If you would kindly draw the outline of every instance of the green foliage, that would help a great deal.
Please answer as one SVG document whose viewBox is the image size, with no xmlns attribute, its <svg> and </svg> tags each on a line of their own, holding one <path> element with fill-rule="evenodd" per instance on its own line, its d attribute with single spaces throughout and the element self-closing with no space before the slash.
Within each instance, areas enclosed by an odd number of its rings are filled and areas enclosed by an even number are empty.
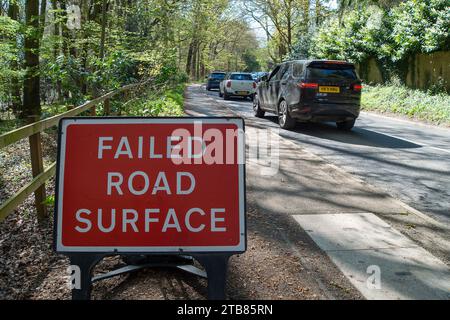
<svg viewBox="0 0 450 320">
<path fill-rule="evenodd" d="M 308 54 L 318 58 L 344 59 L 360 63 L 369 57 L 374 57 L 389 64 L 393 65 L 406 59 L 413 54 L 421 52 L 426 53 L 439 50 L 448 50 L 450 43 L 450 13 L 448 0 L 405 0 L 398 5 L 386 10 L 372 6 L 365 6 L 345 13 L 341 22 L 337 16 L 333 16 L 320 27 L 314 38 Z M 306 46 L 297 49 L 298 52 Z"/>
<path fill-rule="evenodd" d="M 183 104 L 184 100 L 183 96 L 185 84 L 181 83 L 182 84 L 173 85 L 168 88 L 163 88 L 156 91 L 153 89 L 149 90 L 142 96 L 132 101 L 125 106 L 127 114 L 135 116 L 181 116 L 184 114 L 183 109 Z"/>
<path fill-rule="evenodd" d="M 89 62 L 94 68 L 95 71 L 89 74 L 86 78 L 89 84 L 98 88 L 104 88 L 113 89 L 131 83 L 136 82 L 139 78 L 138 71 L 140 62 L 136 59 L 122 51 L 113 51 L 103 59 L 103 60 L 97 57 L 90 58 Z"/>
<path fill-rule="evenodd" d="M 49 195 L 51 196 L 47 196 L 43 203 L 43 204 L 47 205 L 52 206 L 55 204 L 55 196 L 53 195 Z"/>
<path fill-rule="evenodd" d="M 408 0 L 395 7 L 389 12 L 388 17 L 392 33 L 389 39 L 392 47 L 392 60 L 397 61 L 401 60 L 413 53 L 422 52 L 426 53 L 438 50 L 449 48 L 450 34 L 450 2 L 447 0 Z"/>
<path fill-rule="evenodd" d="M 389 85 L 365 86 L 362 96 L 362 104 L 363 110 L 374 111 L 385 113 L 398 113 L 415 119 L 422 120 L 438 124 L 450 125 L 450 96 L 444 93 L 436 94 L 408 88 L 397 83 L 394 83 Z"/>
<path fill-rule="evenodd" d="M 259 71 L 261 68 L 261 66 L 256 55 L 255 54 L 251 52 L 247 52 L 242 55 L 242 59 L 245 64 L 245 68 L 242 70 L 248 72 Z"/>
<path fill-rule="evenodd" d="M 378 32 L 377 28 L 367 26 L 366 24 L 370 15 L 367 10 L 356 10 L 347 15 L 344 19 L 342 27 L 337 18 L 327 21 L 319 31 L 313 40 L 311 56 L 312 55 L 318 58 L 339 59 L 352 61 L 356 62 L 361 61 L 372 55 L 376 52 L 376 41 L 374 35 Z"/>
<path fill-rule="evenodd" d="M 22 73 L 12 68 L 12 64 L 13 62 L 17 63 L 19 59 L 18 56 L 17 40 L 17 35 L 21 29 L 21 24 L 18 22 L 6 16 L 0 16 L 0 91 L 0 101 L 10 100 L 9 99 L 10 82 L 11 78 L 16 78 L 22 76 Z"/>
</svg>

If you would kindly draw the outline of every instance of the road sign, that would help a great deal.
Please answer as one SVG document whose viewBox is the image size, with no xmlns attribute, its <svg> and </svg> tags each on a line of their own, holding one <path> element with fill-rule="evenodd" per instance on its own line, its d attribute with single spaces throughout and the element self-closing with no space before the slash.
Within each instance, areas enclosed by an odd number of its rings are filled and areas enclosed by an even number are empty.
<svg viewBox="0 0 450 320">
<path fill-rule="evenodd" d="M 245 217 L 245 163 L 244 124 L 242 118 L 68 118 L 61 121 L 59 141 L 55 225 L 55 249 L 61 253 L 197 253 L 220 252 L 238 253 L 246 250 Z"/>
</svg>

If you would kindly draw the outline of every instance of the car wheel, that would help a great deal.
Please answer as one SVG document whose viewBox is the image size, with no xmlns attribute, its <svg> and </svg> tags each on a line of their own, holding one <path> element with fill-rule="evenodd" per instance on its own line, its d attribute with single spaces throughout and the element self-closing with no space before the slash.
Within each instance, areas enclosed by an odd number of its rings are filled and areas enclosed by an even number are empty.
<svg viewBox="0 0 450 320">
<path fill-rule="evenodd" d="M 337 127 L 339 130 L 348 131 L 352 130 L 352 127 L 353 129 L 355 123 L 355 119 L 346 121 L 340 122 L 338 122 L 336 123 Z"/>
<path fill-rule="evenodd" d="M 260 118 L 264 117 L 265 113 L 260 107 L 260 103 L 258 98 L 255 94 L 253 101 L 253 106 L 254 116 Z"/>
<path fill-rule="evenodd" d="M 219 97 L 223 97 L 223 95 L 220 89 L 219 90 Z"/>
<path fill-rule="evenodd" d="M 288 106 L 286 101 L 282 100 L 279 104 L 278 109 L 278 119 L 280 127 L 284 129 L 291 129 L 295 127 L 296 123 L 296 121 L 292 118 L 291 117 L 288 110 Z"/>
<path fill-rule="evenodd" d="M 229 100 L 229 96 L 225 91 L 223 94 L 223 99 L 225 100 Z"/>
</svg>

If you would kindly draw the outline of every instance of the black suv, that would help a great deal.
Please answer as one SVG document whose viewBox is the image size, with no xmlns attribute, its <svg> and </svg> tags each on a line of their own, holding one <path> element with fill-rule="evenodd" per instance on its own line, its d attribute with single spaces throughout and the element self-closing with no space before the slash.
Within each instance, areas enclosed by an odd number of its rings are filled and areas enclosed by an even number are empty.
<svg viewBox="0 0 450 320">
<path fill-rule="evenodd" d="M 253 102 L 254 115 L 261 118 L 266 112 L 277 113 L 280 126 L 285 129 L 293 128 L 297 121 L 302 122 L 314 121 L 319 122 L 331 121 L 336 123 L 338 128 L 344 130 L 351 130 L 360 111 L 361 92 L 362 88 L 361 81 L 357 75 L 353 64 L 344 61 L 324 60 L 298 60 L 280 63 L 267 77 L 263 77 L 258 86 Z"/>
<path fill-rule="evenodd" d="M 225 78 L 226 73 L 224 72 L 211 72 L 207 78 L 206 90 L 210 91 L 212 89 L 219 89 L 220 82 Z"/>
</svg>

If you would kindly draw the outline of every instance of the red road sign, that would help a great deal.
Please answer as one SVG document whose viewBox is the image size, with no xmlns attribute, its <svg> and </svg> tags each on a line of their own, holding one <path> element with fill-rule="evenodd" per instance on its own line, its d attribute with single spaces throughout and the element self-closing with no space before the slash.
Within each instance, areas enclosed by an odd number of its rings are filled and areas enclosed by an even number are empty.
<svg viewBox="0 0 450 320">
<path fill-rule="evenodd" d="M 242 118 L 70 118 L 61 120 L 57 181 L 55 227 L 55 243 L 57 252 L 166 252 L 243 252 L 246 248 L 245 221 L 245 163 L 244 126 Z"/>
</svg>

